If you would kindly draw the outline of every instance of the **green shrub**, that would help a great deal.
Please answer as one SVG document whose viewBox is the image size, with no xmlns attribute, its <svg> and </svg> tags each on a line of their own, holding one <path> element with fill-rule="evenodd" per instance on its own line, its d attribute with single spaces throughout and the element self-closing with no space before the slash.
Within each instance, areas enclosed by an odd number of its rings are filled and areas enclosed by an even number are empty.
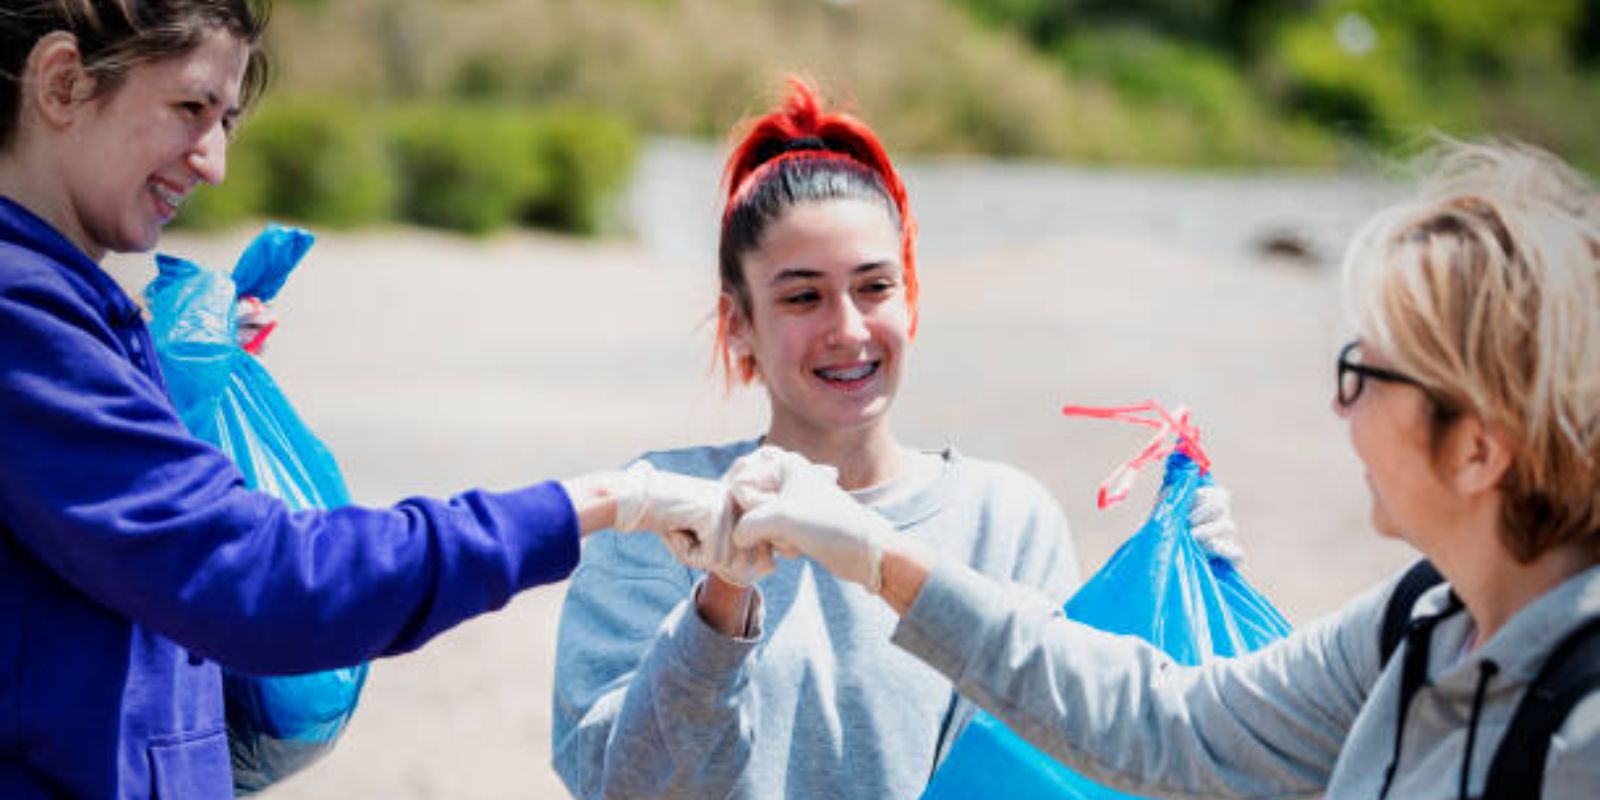
<svg viewBox="0 0 1600 800">
<path fill-rule="evenodd" d="M 173 223 L 179 227 L 197 230 L 217 230 L 233 226 L 262 213 L 267 190 L 266 172 L 256 151 L 249 147 L 230 146 L 227 158 L 225 178 L 222 184 L 214 186 L 203 184 L 195 187 Z"/>
<path fill-rule="evenodd" d="M 1269 71 L 1278 76 L 1280 97 L 1290 112 L 1301 114 L 1325 126 L 1375 140 L 1390 140 L 1407 134 L 1421 119 L 1423 105 L 1409 75 L 1415 62 L 1412 43 L 1406 30 L 1377 17 L 1369 20 L 1376 39 L 1371 51 L 1363 53 L 1346 52 L 1338 42 L 1336 30 L 1341 18 L 1330 12 L 1286 24 L 1279 30 L 1271 52 Z"/>
<path fill-rule="evenodd" d="M 1056 52 L 1061 64 L 1075 77 L 1092 77 L 1107 81 L 1129 101 L 1178 105 L 1209 116 L 1236 114 L 1253 103 L 1250 90 L 1236 66 L 1212 49 L 1158 36 L 1149 31 L 1135 28 L 1113 28 L 1064 39 Z"/>
<path fill-rule="evenodd" d="M 528 194 L 548 182 L 534 156 L 535 128 L 528 113 L 477 106 L 430 106 L 410 109 L 395 116 L 390 138 L 401 183 L 401 214 L 404 219 L 418 224 L 478 234 L 489 232 L 515 222 Z"/>
<path fill-rule="evenodd" d="M 590 236 L 610 227 L 610 204 L 633 170 L 639 147 L 638 137 L 632 127 L 617 115 L 570 109 L 547 111 L 538 118 L 534 133 L 533 156 L 541 166 L 537 176 L 543 180 L 532 181 L 521 211 L 522 219 L 532 224 Z"/>
<path fill-rule="evenodd" d="M 395 183 L 380 138 L 369 113 L 352 108 L 348 103 L 327 102 L 265 107 L 250 124 L 237 149 L 243 152 L 247 147 L 260 162 L 266 177 L 266 191 L 262 211 L 271 215 L 328 227 L 349 227 L 387 219 L 393 206 Z"/>
</svg>

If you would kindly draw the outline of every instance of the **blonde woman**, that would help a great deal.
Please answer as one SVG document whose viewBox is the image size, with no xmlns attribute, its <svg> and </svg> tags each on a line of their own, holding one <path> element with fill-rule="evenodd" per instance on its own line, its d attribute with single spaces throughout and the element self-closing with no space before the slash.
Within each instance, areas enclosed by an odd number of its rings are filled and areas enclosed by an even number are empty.
<svg viewBox="0 0 1600 800">
<path fill-rule="evenodd" d="M 1372 494 L 1374 528 L 1420 549 L 1445 579 L 1409 604 L 1393 601 L 1399 577 L 1371 590 L 1332 616 L 1248 657 L 1194 668 L 1180 667 L 1143 642 L 1098 633 L 903 537 L 868 515 L 798 456 L 764 449 L 734 468 L 729 475 L 741 504 L 754 505 L 733 533 L 736 545 L 766 544 L 810 556 L 841 577 L 881 580 L 881 597 L 902 616 L 892 641 L 948 676 L 959 690 L 1074 769 L 1130 792 L 1178 797 L 1469 798 L 1516 795 L 1592 799 L 1600 785 L 1600 693 L 1586 693 L 1600 674 L 1600 636 L 1588 637 L 1589 657 L 1560 645 L 1600 626 L 1600 303 L 1600 212 L 1593 186 L 1552 157 L 1526 148 L 1453 144 L 1422 196 L 1379 213 L 1357 237 L 1346 256 L 1347 295 L 1358 337 L 1339 354 L 1335 410 L 1346 420 Z M 1560 664 L 1577 669 L 1581 681 L 1547 731 L 1501 750 L 1502 739 L 1530 729 L 1512 717 L 1537 700 L 1525 700 L 1543 667 Z M 1411 619 L 1393 658 L 1384 658 L 1379 633 L 1389 605 Z M 1517 766 L 1529 776 L 1508 788 L 1499 777 Z"/>
</svg>

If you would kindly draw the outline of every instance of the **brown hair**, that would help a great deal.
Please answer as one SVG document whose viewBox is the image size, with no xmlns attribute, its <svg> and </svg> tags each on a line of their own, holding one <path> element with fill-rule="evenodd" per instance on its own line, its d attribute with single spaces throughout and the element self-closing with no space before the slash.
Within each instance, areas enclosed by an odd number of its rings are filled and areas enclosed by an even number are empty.
<svg viewBox="0 0 1600 800">
<path fill-rule="evenodd" d="M 130 69 L 142 63 L 183 56 L 197 48 L 207 33 L 224 30 L 252 48 L 241 88 L 241 107 L 247 107 L 264 91 L 268 78 L 268 64 L 259 44 L 268 13 L 268 0 L 6 0 L 7 7 L 0 10 L 0 152 L 9 147 L 16 135 L 27 62 L 39 39 L 59 30 L 74 36 L 85 69 L 94 81 L 94 92 L 99 97 L 116 90 Z"/>
</svg>

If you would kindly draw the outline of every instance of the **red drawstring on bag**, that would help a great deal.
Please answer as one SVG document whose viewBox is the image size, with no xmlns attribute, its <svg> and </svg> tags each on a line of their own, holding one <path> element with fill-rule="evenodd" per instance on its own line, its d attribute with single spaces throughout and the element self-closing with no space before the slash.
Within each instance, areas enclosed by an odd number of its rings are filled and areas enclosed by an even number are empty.
<svg viewBox="0 0 1600 800">
<path fill-rule="evenodd" d="M 278 322 L 264 303 L 254 296 L 242 295 L 238 297 L 240 326 L 248 338 L 240 344 L 241 348 L 252 355 L 259 355 L 269 335 L 276 329 Z"/>
<path fill-rule="evenodd" d="M 1191 423 L 1188 410 L 1180 406 L 1174 414 L 1155 400 L 1121 406 L 1099 407 L 1066 405 L 1061 409 L 1064 415 L 1114 420 L 1158 429 L 1155 435 L 1137 455 L 1114 470 L 1097 489 L 1097 506 L 1102 510 L 1121 501 L 1128 496 L 1139 470 L 1151 463 L 1163 460 L 1175 450 L 1183 452 L 1197 464 L 1202 475 L 1209 471 L 1210 463 L 1201 446 L 1199 429 Z"/>
</svg>

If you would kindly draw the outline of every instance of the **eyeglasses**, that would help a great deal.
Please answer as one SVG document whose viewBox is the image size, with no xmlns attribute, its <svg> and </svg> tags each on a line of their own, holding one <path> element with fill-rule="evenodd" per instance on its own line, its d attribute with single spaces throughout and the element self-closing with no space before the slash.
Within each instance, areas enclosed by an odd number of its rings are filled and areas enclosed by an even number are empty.
<svg viewBox="0 0 1600 800">
<path fill-rule="evenodd" d="M 1409 376 L 1390 370 L 1359 363 L 1352 358 L 1359 352 L 1359 341 L 1351 341 L 1340 350 L 1337 361 L 1337 399 L 1341 407 L 1350 407 L 1358 398 L 1364 389 L 1366 378 L 1413 385 L 1425 389 L 1419 381 Z"/>
</svg>

